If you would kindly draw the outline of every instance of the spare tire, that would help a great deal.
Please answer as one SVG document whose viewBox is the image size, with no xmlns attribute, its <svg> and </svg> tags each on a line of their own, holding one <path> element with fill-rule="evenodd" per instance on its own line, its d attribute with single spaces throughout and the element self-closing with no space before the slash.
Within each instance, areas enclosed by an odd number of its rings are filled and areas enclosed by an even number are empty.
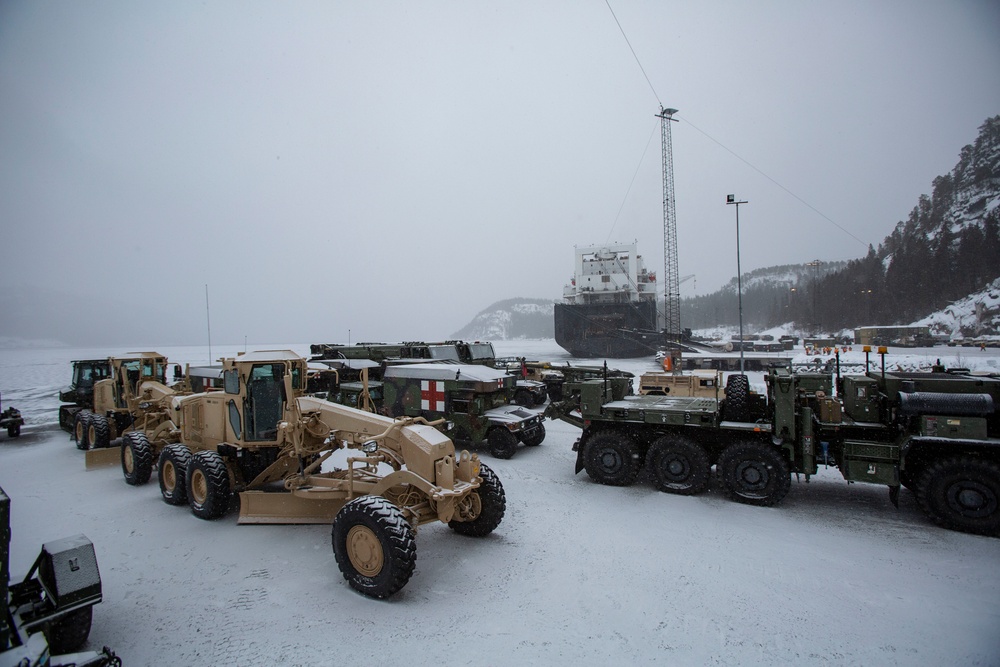
<svg viewBox="0 0 1000 667">
<path fill-rule="evenodd" d="M 750 407 L 749 403 L 750 391 L 748 377 L 744 374 L 732 374 L 727 379 L 723 409 L 723 421 L 745 421 L 749 419 Z"/>
</svg>

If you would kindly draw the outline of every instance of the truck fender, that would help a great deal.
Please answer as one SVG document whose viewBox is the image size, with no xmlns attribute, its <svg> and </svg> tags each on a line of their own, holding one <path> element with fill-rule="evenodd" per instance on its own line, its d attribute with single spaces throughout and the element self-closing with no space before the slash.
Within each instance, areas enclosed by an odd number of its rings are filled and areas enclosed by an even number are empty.
<svg viewBox="0 0 1000 667">
<path fill-rule="evenodd" d="M 575 474 L 579 474 L 584 468 L 584 457 L 583 455 L 588 434 L 584 432 L 573 445 L 573 450 L 577 452 L 577 458 L 575 466 Z"/>
</svg>

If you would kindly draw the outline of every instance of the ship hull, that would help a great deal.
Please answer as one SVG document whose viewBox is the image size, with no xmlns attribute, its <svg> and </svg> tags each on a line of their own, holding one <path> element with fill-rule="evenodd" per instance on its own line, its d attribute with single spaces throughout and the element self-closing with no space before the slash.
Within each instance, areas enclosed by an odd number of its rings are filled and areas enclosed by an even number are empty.
<svg viewBox="0 0 1000 667">
<path fill-rule="evenodd" d="M 618 304 L 554 304 L 554 327 L 556 343 L 576 358 L 633 358 L 653 355 L 663 345 L 663 336 L 656 331 L 656 304 L 652 301 Z"/>
</svg>

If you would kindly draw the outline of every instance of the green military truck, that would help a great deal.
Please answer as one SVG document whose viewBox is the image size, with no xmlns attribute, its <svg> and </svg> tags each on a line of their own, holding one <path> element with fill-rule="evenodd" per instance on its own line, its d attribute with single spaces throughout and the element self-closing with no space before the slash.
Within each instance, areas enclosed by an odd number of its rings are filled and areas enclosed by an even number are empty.
<svg viewBox="0 0 1000 667">
<path fill-rule="evenodd" d="M 363 393 L 366 387 L 374 410 L 392 417 L 424 417 L 430 421 L 444 417 L 447 435 L 457 443 L 469 446 L 486 441 L 491 454 L 497 458 L 508 459 L 515 454 L 519 442 L 529 446 L 538 446 L 545 438 L 544 417 L 537 413 L 509 403 L 508 399 L 516 381 L 513 376 L 490 367 L 466 364 L 413 363 L 386 366 L 382 382 L 342 383 L 335 400 L 342 404 L 363 409 Z"/>
<path fill-rule="evenodd" d="M 311 344 L 312 362 L 344 364 L 349 369 L 366 360 L 377 363 L 416 362 L 436 362 L 483 365 L 507 371 L 517 378 L 510 392 L 510 402 L 526 407 L 541 405 L 547 400 L 550 382 L 522 374 L 523 364 L 509 365 L 506 359 L 497 359 L 491 342 L 468 342 L 452 340 L 443 342 L 361 343 L 349 346 L 333 344 Z M 355 382 L 357 377 L 341 371 L 342 379 Z M 378 380 L 379 371 L 369 369 Z"/>
<path fill-rule="evenodd" d="M 725 492 L 737 502 L 768 506 L 780 502 L 790 489 L 790 473 L 816 475 L 819 465 L 835 465 L 847 481 L 887 485 L 892 503 L 897 504 L 900 486 L 912 489 L 922 510 L 940 526 L 972 533 L 1000 536 L 1000 377 L 939 370 L 926 373 L 873 372 L 834 379 L 823 373 L 796 373 L 787 368 L 770 369 L 765 377 L 766 395 L 751 392 L 745 375 L 730 375 L 725 398 L 653 396 L 627 396 L 623 381 L 615 378 L 588 380 L 579 384 L 580 401 L 552 408 L 547 412 L 584 429 L 574 448 L 577 453 L 576 473 L 584 470 L 597 483 L 624 486 L 633 483 L 646 467 L 658 489 L 674 494 L 696 494 L 710 485 L 712 465 Z"/>
</svg>

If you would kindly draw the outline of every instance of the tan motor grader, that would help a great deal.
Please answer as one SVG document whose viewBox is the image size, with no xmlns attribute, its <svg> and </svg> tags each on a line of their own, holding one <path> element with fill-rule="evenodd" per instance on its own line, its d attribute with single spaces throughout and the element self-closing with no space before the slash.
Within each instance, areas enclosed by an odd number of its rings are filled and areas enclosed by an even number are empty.
<svg viewBox="0 0 1000 667">
<path fill-rule="evenodd" d="M 173 427 L 170 399 L 191 391 L 185 382 L 171 387 L 166 384 L 167 358 L 155 352 L 135 352 L 108 359 L 109 377 L 95 383 L 93 388 L 92 409 L 83 408 L 75 412 L 73 424 L 73 435 L 79 449 L 86 450 L 86 467 L 91 468 L 117 464 L 120 460 L 122 450 L 110 445 L 120 437 L 128 438 L 134 429 L 151 435 L 154 441 L 164 440 L 159 435 L 160 430 L 169 432 Z"/>
<path fill-rule="evenodd" d="M 177 505 L 188 503 L 197 517 L 211 520 L 227 513 L 234 493 L 239 493 L 239 523 L 332 523 L 333 551 L 342 574 L 353 588 L 371 597 L 386 598 L 405 586 L 415 568 L 415 532 L 419 526 L 440 520 L 462 535 L 487 536 L 501 523 L 505 510 L 505 495 L 498 477 L 467 450 L 457 453 L 451 440 L 423 418 L 394 419 L 305 396 L 307 361 L 290 351 L 262 351 L 223 360 L 223 390 L 172 397 L 170 428 L 159 423 L 150 434 L 157 438 L 157 446 L 143 430 L 130 431 L 122 441 L 123 470 L 127 480 L 138 471 L 149 479 L 146 466 L 158 448 L 158 477 L 164 502 Z M 361 450 L 346 457 L 346 467 L 323 472 L 338 449 Z"/>
</svg>

